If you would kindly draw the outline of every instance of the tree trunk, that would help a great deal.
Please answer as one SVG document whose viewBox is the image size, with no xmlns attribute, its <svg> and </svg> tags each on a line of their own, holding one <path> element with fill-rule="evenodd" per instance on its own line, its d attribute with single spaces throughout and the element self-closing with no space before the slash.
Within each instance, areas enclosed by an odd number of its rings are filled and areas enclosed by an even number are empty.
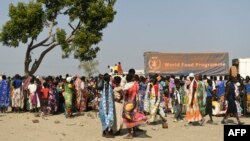
<svg viewBox="0 0 250 141">
<path fill-rule="evenodd" d="M 24 66 L 24 70 L 25 76 L 26 76 L 33 75 L 29 73 L 29 65 L 31 62 L 32 61 L 30 53 L 31 51 L 30 46 L 28 46 L 25 57 Z"/>
<path fill-rule="evenodd" d="M 31 56 L 30 54 L 32 49 L 33 49 L 35 48 L 30 48 L 29 46 L 26 52 L 25 61 L 24 65 L 25 64 L 24 68 L 25 76 L 30 76 L 32 75 L 36 72 L 40 65 L 45 55 L 55 47 L 59 44 L 52 44 L 52 45 L 42 52 L 39 57 L 37 61 L 37 59 L 34 60 L 34 63 L 33 63 L 31 68 L 29 67 L 31 62 L 32 62 Z"/>
</svg>

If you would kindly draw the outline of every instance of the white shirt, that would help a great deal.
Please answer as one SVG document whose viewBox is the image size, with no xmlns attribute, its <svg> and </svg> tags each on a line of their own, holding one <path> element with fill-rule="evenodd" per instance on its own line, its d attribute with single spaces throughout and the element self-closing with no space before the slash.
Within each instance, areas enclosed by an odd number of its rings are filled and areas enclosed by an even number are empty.
<svg viewBox="0 0 250 141">
<path fill-rule="evenodd" d="M 30 92 L 31 93 L 35 93 L 37 88 L 38 87 L 34 84 L 30 84 L 29 83 L 28 88 Z"/>
<path fill-rule="evenodd" d="M 115 72 L 114 71 L 114 67 L 110 66 L 109 68 L 111 73 Z"/>
</svg>

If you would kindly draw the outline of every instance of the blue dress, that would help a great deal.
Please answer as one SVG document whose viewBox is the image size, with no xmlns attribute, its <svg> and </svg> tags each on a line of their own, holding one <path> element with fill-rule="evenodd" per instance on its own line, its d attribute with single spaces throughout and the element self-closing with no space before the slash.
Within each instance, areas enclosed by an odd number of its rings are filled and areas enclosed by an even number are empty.
<svg viewBox="0 0 250 141">
<path fill-rule="evenodd" d="M 8 107 L 10 104 L 10 86 L 9 84 L 6 80 L 2 80 L 0 83 L 0 107 Z"/>
<path fill-rule="evenodd" d="M 227 93 L 228 106 L 227 113 L 237 113 L 237 107 L 235 102 L 236 98 L 235 89 L 235 85 L 232 81 L 228 86 L 229 88 L 228 95 Z"/>
<path fill-rule="evenodd" d="M 113 126 L 114 122 L 114 102 L 112 86 L 106 82 L 105 82 L 99 105 L 99 116 L 101 121 L 102 127 L 102 131 L 106 130 L 107 128 L 111 128 Z M 110 86 L 106 87 L 104 86 L 108 85 Z"/>
</svg>

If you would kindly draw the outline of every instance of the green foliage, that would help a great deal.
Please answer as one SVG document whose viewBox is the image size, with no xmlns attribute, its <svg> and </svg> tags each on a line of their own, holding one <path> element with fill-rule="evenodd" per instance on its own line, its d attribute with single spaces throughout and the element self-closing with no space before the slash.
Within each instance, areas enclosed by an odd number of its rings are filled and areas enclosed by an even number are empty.
<svg viewBox="0 0 250 141">
<path fill-rule="evenodd" d="M 112 22 L 115 14 L 115 12 L 113 8 L 114 4 L 115 1 L 114 1 L 107 3 L 109 1 L 101 0 L 65 0 L 66 5 L 69 7 L 64 13 L 69 15 L 70 21 L 74 21 L 78 19 L 82 22 L 81 26 L 77 32 L 75 33 L 75 37 L 73 41 L 72 47 L 74 52 L 74 57 L 80 60 L 81 61 L 87 60 L 91 60 L 95 58 L 97 53 L 100 49 L 99 47 L 95 47 L 95 48 L 92 46 L 97 44 L 101 41 L 102 35 L 103 35 L 101 31 L 106 27 L 108 23 Z"/>
<path fill-rule="evenodd" d="M 81 61 L 86 60 L 91 60 L 96 57 L 96 53 L 100 50 L 99 49 L 98 47 L 94 48 L 91 48 L 91 45 L 96 44 L 100 41 L 101 41 L 101 37 L 102 35 L 101 33 L 97 34 L 89 31 L 84 28 L 84 27 L 82 28 L 76 32 L 75 37 L 73 43 L 73 45 L 75 49 L 74 57 L 80 59 Z"/>
<path fill-rule="evenodd" d="M 44 4 L 46 8 L 45 9 L 45 13 L 46 11 L 47 18 L 49 21 L 53 21 L 58 15 L 61 9 L 62 10 L 65 6 L 65 0 L 36 0 L 39 2 Z"/>
<path fill-rule="evenodd" d="M 42 5 L 38 3 L 31 2 L 28 4 L 24 4 L 26 3 L 19 2 L 16 7 L 12 4 L 10 4 L 9 8 L 9 12 L 10 20 L 6 22 L 7 23 L 3 26 L 2 31 L 0 34 L 0 41 L 5 45 L 9 46 L 18 47 L 19 46 L 19 42 L 26 43 L 27 43 L 28 39 L 31 38 L 36 39 L 43 29 L 44 23 L 44 13 L 42 7 Z"/>
<path fill-rule="evenodd" d="M 68 41 L 67 43 L 66 38 L 66 33 L 64 29 L 60 29 L 58 28 L 56 32 L 56 34 L 58 45 L 59 43 L 63 52 L 64 52 L 63 57 L 68 57 L 69 53 L 70 53 Z"/>
<path fill-rule="evenodd" d="M 18 47 L 20 42 L 28 45 L 26 56 L 25 70 L 28 70 L 30 62 L 29 60 L 31 50 L 41 47 L 45 48 L 41 53 L 38 59 L 40 62 L 36 62 L 33 66 L 35 65 L 38 67 L 41 61 L 45 55 L 47 53 L 55 47 L 60 46 L 62 50 L 62 58 L 68 57 L 72 52 L 75 58 L 81 61 L 88 61 L 96 58 L 96 55 L 100 49 L 97 45 L 102 39 L 103 34 L 102 30 L 107 27 L 108 23 L 112 22 L 116 13 L 114 9 L 115 0 L 33 0 L 28 3 L 20 2 L 16 5 L 10 4 L 9 9 L 9 15 L 10 19 L 4 25 L 0 34 L 0 42 L 7 46 L 14 47 Z M 63 17 L 68 26 L 59 27 L 58 20 L 58 16 Z M 38 36 L 43 32 L 48 32 L 47 37 L 41 41 L 37 41 Z M 33 71 L 36 70 L 36 67 L 32 67 Z"/>
</svg>

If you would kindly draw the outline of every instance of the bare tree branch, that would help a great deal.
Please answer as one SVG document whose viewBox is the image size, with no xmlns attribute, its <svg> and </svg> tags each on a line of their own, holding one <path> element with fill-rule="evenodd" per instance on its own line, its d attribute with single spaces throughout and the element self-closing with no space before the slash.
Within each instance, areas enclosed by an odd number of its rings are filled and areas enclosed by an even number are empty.
<svg viewBox="0 0 250 141">
<path fill-rule="evenodd" d="M 28 48 L 31 48 L 33 46 L 34 38 L 32 38 L 30 44 L 29 43 Z"/>
<path fill-rule="evenodd" d="M 43 59 L 46 54 L 58 45 L 60 44 L 57 43 L 52 44 L 49 48 L 48 48 L 41 53 L 38 60 L 35 60 L 33 64 L 31 69 L 30 70 L 31 75 L 32 74 L 37 70 Z"/>
<path fill-rule="evenodd" d="M 81 23 L 80 20 L 75 28 L 69 23 L 69 27 L 70 25 L 72 29 L 73 29 L 71 33 L 67 38 L 66 41 L 68 42 L 72 42 L 73 39 L 71 38 L 73 38 L 76 31 L 80 28 Z"/>
<path fill-rule="evenodd" d="M 52 34 L 52 31 L 54 26 L 54 22 L 53 20 L 50 24 L 49 29 L 48 37 L 43 40 L 40 42 L 31 47 L 31 51 L 32 50 L 40 46 L 44 46 L 42 45 L 47 42 L 51 37 L 55 35 L 56 34 Z"/>
<path fill-rule="evenodd" d="M 52 45 L 41 53 L 40 57 L 39 57 L 38 61 L 42 60 L 45 55 L 51 50 L 58 45 L 60 44 L 56 43 Z"/>
<path fill-rule="evenodd" d="M 68 24 L 72 29 L 74 32 L 75 28 L 70 24 L 72 23 L 68 23 Z"/>
<path fill-rule="evenodd" d="M 51 45 L 55 42 L 51 42 L 47 44 L 43 44 L 40 46 L 46 46 L 46 47 Z"/>
</svg>

